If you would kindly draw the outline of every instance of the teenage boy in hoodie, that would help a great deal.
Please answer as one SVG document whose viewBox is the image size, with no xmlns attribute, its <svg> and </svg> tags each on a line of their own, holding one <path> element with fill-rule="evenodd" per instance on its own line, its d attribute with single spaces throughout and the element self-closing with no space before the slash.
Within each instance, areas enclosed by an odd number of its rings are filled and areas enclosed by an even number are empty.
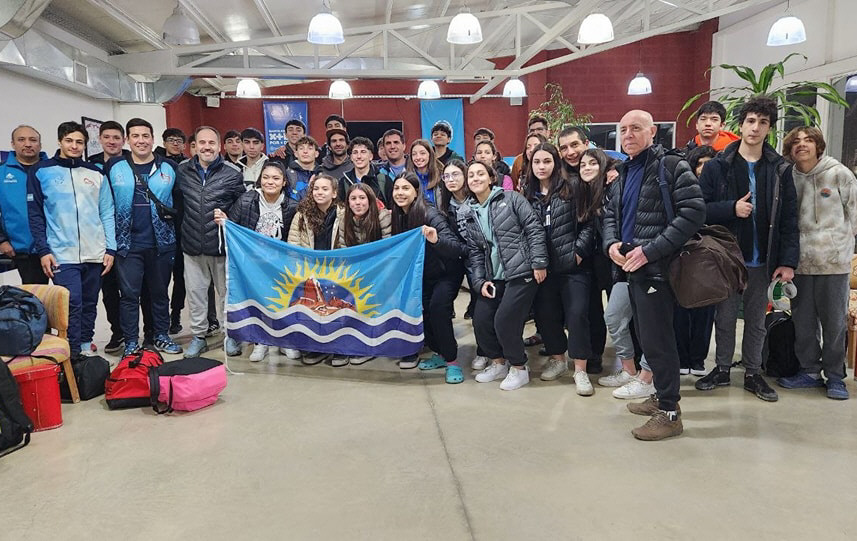
<svg viewBox="0 0 857 541">
<path fill-rule="evenodd" d="M 851 171 L 834 158 L 822 155 L 826 146 L 821 131 L 814 127 L 798 127 L 789 132 L 783 143 L 783 152 L 794 164 L 793 175 L 797 198 L 800 239 L 800 260 L 793 279 L 798 293 L 791 303 L 795 334 L 795 351 L 801 366 L 798 375 L 778 379 L 778 384 L 787 389 L 826 387 L 828 398 L 842 400 L 849 398 L 845 384 L 846 320 L 851 262 L 857 226 L 857 180 Z M 825 383 L 821 376 L 822 370 L 827 379 Z M 821 342 L 818 333 L 819 325 L 821 329 Z"/>
<path fill-rule="evenodd" d="M 316 158 L 319 152 L 318 144 L 315 139 L 309 136 L 305 136 L 297 141 L 295 159 L 291 161 L 286 170 L 286 175 L 288 183 L 289 197 L 296 201 L 302 200 L 306 194 L 306 190 L 313 177 L 320 171 L 320 167 L 316 163 Z"/>
<path fill-rule="evenodd" d="M 0 254 L 13 260 L 21 278 L 23 284 L 48 284 L 48 278 L 42 270 L 40 260 L 34 249 L 27 211 L 27 179 L 29 171 L 41 160 L 47 160 L 47 155 L 41 151 L 40 133 L 30 126 L 21 125 L 13 129 L 11 142 L 13 151 L 8 154 L 6 160 L 0 164 L 0 231 Z"/>
<path fill-rule="evenodd" d="M 112 268 L 116 247 L 114 203 L 109 185 L 99 169 L 81 158 L 89 136 L 81 124 L 72 121 L 60 124 L 58 128 L 58 151 L 54 158 L 40 162 L 29 172 L 27 193 L 29 222 L 34 241 L 35 253 L 39 256 L 43 272 L 57 284 L 66 288 L 70 291 L 69 308 L 68 340 L 72 357 L 89 354 L 94 331 L 101 277 Z"/>
<path fill-rule="evenodd" d="M 244 184 L 247 191 L 254 189 L 258 180 L 265 163 L 269 158 L 264 154 L 265 146 L 264 139 L 260 131 L 251 127 L 243 130 L 240 134 L 242 145 L 243 155 L 236 164 L 242 169 Z"/>
<path fill-rule="evenodd" d="M 723 129 L 726 119 L 726 109 L 720 102 L 714 101 L 709 101 L 700 106 L 696 113 L 696 127 L 698 134 L 688 142 L 685 148 L 685 152 L 697 147 L 707 145 L 712 147 L 719 152 L 723 150 L 731 143 L 740 140 L 739 136 Z"/>
<path fill-rule="evenodd" d="M 364 183 L 372 188 L 376 196 L 384 205 L 389 207 L 392 200 L 392 180 L 374 164 L 372 162 L 374 146 L 370 139 L 363 137 L 355 137 L 351 142 L 348 148 L 348 153 L 354 166 L 352 170 L 345 173 L 339 180 L 338 196 L 341 201 L 346 202 L 347 189 L 353 184 Z"/>
</svg>

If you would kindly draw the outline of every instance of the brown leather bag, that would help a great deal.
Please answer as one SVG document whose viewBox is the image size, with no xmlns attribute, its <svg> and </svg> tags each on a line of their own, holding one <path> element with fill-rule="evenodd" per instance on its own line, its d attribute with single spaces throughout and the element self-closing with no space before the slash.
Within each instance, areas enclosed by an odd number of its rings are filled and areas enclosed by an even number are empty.
<svg viewBox="0 0 857 541">
<path fill-rule="evenodd" d="M 673 258 L 669 266 L 669 279 L 677 301 L 684 308 L 694 308 L 712 305 L 724 301 L 734 293 L 741 292 L 746 288 L 748 274 L 740 248 L 735 238 L 726 227 L 718 225 L 710 225 L 700 228 Z"/>
</svg>

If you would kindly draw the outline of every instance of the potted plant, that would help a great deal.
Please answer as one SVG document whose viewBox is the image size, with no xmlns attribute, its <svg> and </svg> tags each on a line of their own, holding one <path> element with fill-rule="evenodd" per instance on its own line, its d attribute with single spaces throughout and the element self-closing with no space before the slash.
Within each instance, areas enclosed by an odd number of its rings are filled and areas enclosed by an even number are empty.
<svg viewBox="0 0 857 541">
<path fill-rule="evenodd" d="M 550 133 L 556 135 L 565 127 L 570 125 L 575 126 L 584 126 L 591 121 L 593 115 L 585 114 L 578 114 L 575 109 L 572 103 L 565 98 L 560 85 L 553 83 L 547 83 L 545 87 L 548 99 L 539 106 L 538 108 L 531 112 L 531 116 L 543 116 L 548 122 L 548 126 Z"/>
</svg>

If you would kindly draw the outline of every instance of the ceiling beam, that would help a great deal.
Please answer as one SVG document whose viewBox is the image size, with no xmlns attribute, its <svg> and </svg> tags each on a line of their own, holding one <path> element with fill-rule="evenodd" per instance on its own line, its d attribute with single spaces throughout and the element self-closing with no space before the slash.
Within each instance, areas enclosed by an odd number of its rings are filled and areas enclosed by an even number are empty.
<svg viewBox="0 0 857 541">
<path fill-rule="evenodd" d="M 388 33 L 410 48 L 437 68 L 442 70 L 444 67 L 440 63 L 421 48 L 395 30 L 390 30 Z"/>
<path fill-rule="evenodd" d="M 340 55 L 323 66 L 323 69 L 330 69 L 337 65 L 342 61 L 355 53 L 376 37 L 382 33 L 380 32 L 375 32 L 356 42 L 344 52 L 340 54 Z"/>
<path fill-rule="evenodd" d="M 88 0 L 89 3 L 105 12 L 112 18 L 131 30 L 141 38 L 155 48 L 161 50 L 170 48 L 161 38 L 161 36 L 149 27 L 128 14 L 119 8 L 110 0 Z"/>
<path fill-rule="evenodd" d="M 193 0 L 178 0 L 180 5 L 185 8 L 188 15 L 216 42 L 223 43 L 231 40 L 220 31 L 194 2 Z"/>
<path fill-rule="evenodd" d="M 459 69 L 463 69 L 473 61 L 477 57 L 478 57 L 487 46 L 494 43 L 498 37 L 509 37 L 508 31 L 517 18 L 517 15 L 510 15 L 495 26 L 490 35 L 486 38 L 472 51 L 464 58 L 459 66 Z"/>
<path fill-rule="evenodd" d="M 549 44 L 569 28 L 580 21 L 598 4 L 600 0 L 581 0 L 577 5 L 566 13 L 561 19 L 507 66 L 506 70 L 517 70 L 543 50 Z M 470 99 L 470 104 L 474 103 L 502 82 L 507 77 L 494 77 L 479 89 Z"/>
</svg>

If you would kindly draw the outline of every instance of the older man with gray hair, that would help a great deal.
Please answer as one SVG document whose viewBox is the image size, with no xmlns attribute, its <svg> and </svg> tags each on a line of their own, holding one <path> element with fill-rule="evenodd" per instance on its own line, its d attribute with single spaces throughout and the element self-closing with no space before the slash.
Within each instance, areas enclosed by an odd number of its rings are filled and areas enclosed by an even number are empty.
<svg viewBox="0 0 857 541">
<path fill-rule="evenodd" d="M 620 137 L 624 151 L 630 159 L 619 167 L 619 177 L 614 183 L 613 196 L 606 210 L 604 221 L 603 248 L 614 263 L 627 273 L 634 320 L 643 351 L 653 372 L 656 394 L 642 403 L 628 404 L 632 413 L 650 416 L 649 422 L 631 432 L 639 440 L 659 440 L 681 434 L 683 430 L 679 407 L 679 361 L 672 321 L 675 299 L 668 281 L 668 265 L 670 258 L 701 226 L 705 219 L 705 206 L 696 176 L 682 156 L 667 152 L 659 145 L 653 145 L 656 129 L 651 115 L 647 111 L 631 110 L 620 121 Z M 659 186 L 659 167 L 662 161 L 670 198 L 672 210 L 668 210 Z"/>
</svg>

